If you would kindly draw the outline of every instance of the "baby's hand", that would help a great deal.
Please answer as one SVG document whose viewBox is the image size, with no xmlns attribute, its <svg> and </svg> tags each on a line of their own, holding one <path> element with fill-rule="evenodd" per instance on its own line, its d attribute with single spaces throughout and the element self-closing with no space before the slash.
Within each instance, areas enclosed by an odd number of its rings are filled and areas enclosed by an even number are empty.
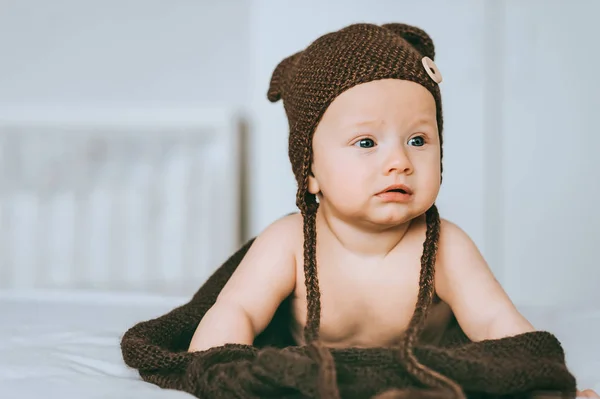
<svg viewBox="0 0 600 399">
<path fill-rule="evenodd" d="M 578 391 L 576 392 L 576 396 L 579 398 L 595 398 L 600 399 L 600 397 L 595 391 L 588 389 L 587 389 L 583 391 Z"/>
</svg>

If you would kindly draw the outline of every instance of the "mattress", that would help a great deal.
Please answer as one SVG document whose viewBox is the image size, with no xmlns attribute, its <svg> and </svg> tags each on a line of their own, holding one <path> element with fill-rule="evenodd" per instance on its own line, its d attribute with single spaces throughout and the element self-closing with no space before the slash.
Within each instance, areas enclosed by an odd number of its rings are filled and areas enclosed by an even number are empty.
<svg viewBox="0 0 600 399">
<path fill-rule="evenodd" d="M 191 399 L 191 395 L 182 392 L 162 389 L 142 381 L 136 371 L 129 368 L 123 363 L 119 344 L 123 333 L 136 322 L 156 317 L 187 301 L 188 298 L 127 294 L 81 292 L 72 291 L 46 292 L 0 292 L 0 313 L 2 320 L 0 327 L 0 397 L 24 399 L 46 397 L 66 399 L 77 398 L 102 398 Z M 581 387 L 600 391 L 600 326 L 600 309 L 568 309 L 523 308 L 523 312 L 538 329 L 546 329 L 555 333 L 563 344 L 569 366 L 578 379 Z"/>
</svg>

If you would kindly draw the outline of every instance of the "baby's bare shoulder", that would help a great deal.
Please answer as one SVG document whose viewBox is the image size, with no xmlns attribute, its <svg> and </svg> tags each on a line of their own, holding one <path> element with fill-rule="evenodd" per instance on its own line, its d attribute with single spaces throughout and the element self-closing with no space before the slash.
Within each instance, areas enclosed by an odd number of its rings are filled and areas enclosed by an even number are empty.
<svg viewBox="0 0 600 399">
<path fill-rule="evenodd" d="M 267 324 L 281 302 L 294 290 L 296 279 L 296 260 L 295 256 L 297 221 L 295 215 L 288 215 L 273 222 L 269 225 L 258 235 L 242 260 L 219 294 L 218 301 L 225 303 L 234 304 L 244 309 L 251 319 L 255 327 L 259 330 Z"/>
<path fill-rule="evenodd" d="M 462 256 L 472 256 L 479 253 L 479 251 L 475 243 L 468 233 L 456 223 L 440 217 L 440 222 L 439 251 L 441 250 L 444 254 L 448 254 L 456 259 L 460 261 Z"/>
<path fill-rule="evenodd" d="M 274 221 L 263 230 L 256 238 L 254 248 L 255 252 L 265 253 L 271 254 L 275 252 L 282 254 L 286 254 L 286 257 L 294 254 L 298 245 L 298 241 L 302 239 L 302 218 L 300 214 L 289 214 Z"/>
<path fill-rule="evenodd" d="M 290 231 L 294 230 L 301 229 L 303 225 L 303 218 L 300 212 L 296 212 L 285 215 L 272 223 L 284 226 L 287 228 L 291 229 Z"/>
<path fill-rule="evenodd" d="M 449 303 L 459 303 L 469 297 L 474 298 L 482 302 L 487 298 L 491 297 L 493 293 L 500 290 L 498 283 L 474 241 L 465 230 L 455 223 L 445 219 L 440 219 L 440 234 L 438 244 L 436 260 L 436 287 L 440 296 L 446 298 Z"/>
<path fill-rule="evenodd" d="M 269 236 L 270 238 L 286 244 L 288 245 L 285 246 L 291 249 L 296 247 L 298 243 L 301 243 L 303 239 L 303 219 L 301 213 L 291 213 L 276 220 L 272 223 L 263 231 L 262 236 Z"/>
</svg>

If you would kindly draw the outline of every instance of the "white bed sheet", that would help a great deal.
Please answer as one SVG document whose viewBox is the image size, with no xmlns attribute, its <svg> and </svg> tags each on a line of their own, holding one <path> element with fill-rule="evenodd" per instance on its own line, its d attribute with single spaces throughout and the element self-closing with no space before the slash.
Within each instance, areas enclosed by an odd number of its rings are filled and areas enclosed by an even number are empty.
<svg viewBox="0 0 600 399">
<path fill-rule="evenodd" d="M 23 398 L 54 397 L 63 399 L 86 398 L 100 398 L 191 399 L 192 395 L 177 391 L 161 389 L 153 385 L 142 381 L 136 371 L 129 368 L 123 363 L 119 345 L 123 333 L 137 322 L 159 316 L 185 302 L 189 298 L 169 298 L 153 296 L 106 293 L 50 292 L 31 293 L 0 293 L 0 398 Z M 563 344 L 567 358 L 567 363 L 578 379 L 581 388 L 600 389 L 600 309 L 559 309 L 557 313 L 547 309 L 521 309 L 538 329 L 547 329 L 556 334 Z"/>
<path fill-rule="evenodd" d="M 124 364 L 120 350 L 120 341 L 123 333 L 137 322 L 156 317 L 185 302 L 186 298 L 169 298 L 139 295 L 99 294 L 68 292 L 0 294 L 0 313 L 2 321 L 0 328 L 0 399 L 26 399 L 43 397 L 67 399 L 94 398 L 128 399 L 133 398 L 162 399 L 189 399 L 194 397 L 184 392 L 162 389 L 141 380 L 136 370 L 130 369 Z"/>
</svg>

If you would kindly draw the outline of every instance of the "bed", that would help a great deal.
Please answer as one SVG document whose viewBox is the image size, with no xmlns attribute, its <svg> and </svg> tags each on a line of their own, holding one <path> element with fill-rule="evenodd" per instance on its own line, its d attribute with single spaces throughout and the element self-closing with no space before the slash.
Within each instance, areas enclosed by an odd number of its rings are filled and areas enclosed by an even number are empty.
<svg viewBox="0 0 600 399">
<path fill-rule="evenodd" d="M 43 397 L 70 398 L 128 398 L 165 399 L 192 398 L 192 396 L 179 391 L 163 390 L 142 381 L 135 371 L 125 366 L 122 360 L 119 344 L 123 332 L 137 322 L 158 316 L 187 301 L 187 297 L 142 294 L 96 293 L 72 291 L 6 292 L 0 295 L 0 313 L 2 317 L 0 328 L 0 397 L 25 399 Z M 600 311 L 594 310 L 564 308 L 553 314 L 547 309 L 522 309 L 538 328 L 546 328 L 555 332 L 562 341 L 567 355 L 567 363 L 578 378 L 582 387 L 600 390 L 600 342 L 597 338 L 600 331 Z"/>
<path fill-rule="evenodd" d="M 124 365 L 119 346 L 121 334 L 137 321 L 158 316 L 181 303 L 184 298 L 147 295 L 141 294 L 71 292 L 65 291 L 51 292 L 4 292 L 0 297 L 0 313 L 2 317 L 0 328 L 0 398 L 23 399 L 44 397 L 68 399 L 83 398 L 122 398 L 173 399 L 191 397 L 183 392 L 164 390 L 140 380 L 135 370 L 131 370 Z"/>
<path fill-rule="evenodd" d="M 183 392 L 163 390 L 142 381 L 136 371 L 123 364 L 119 344 L 123 333 L 135 323 L 161 315 L 188 300 L 210 273 L 241 245 L 240 139 L 239 114 L 229 109 L 196 109 L 188 110 L 49 111 L 37 110 L 11 110 L 0 117 L 0 397 L 25 399 L 43 397 L 70 398 L 191 398 Z M 537 328 L 553 331 L 564 344 L 568 363 L 583 388 L 600 389 L 600 308 L 591 305 L 586 308 L 522 308 Z"/>
</svg>

